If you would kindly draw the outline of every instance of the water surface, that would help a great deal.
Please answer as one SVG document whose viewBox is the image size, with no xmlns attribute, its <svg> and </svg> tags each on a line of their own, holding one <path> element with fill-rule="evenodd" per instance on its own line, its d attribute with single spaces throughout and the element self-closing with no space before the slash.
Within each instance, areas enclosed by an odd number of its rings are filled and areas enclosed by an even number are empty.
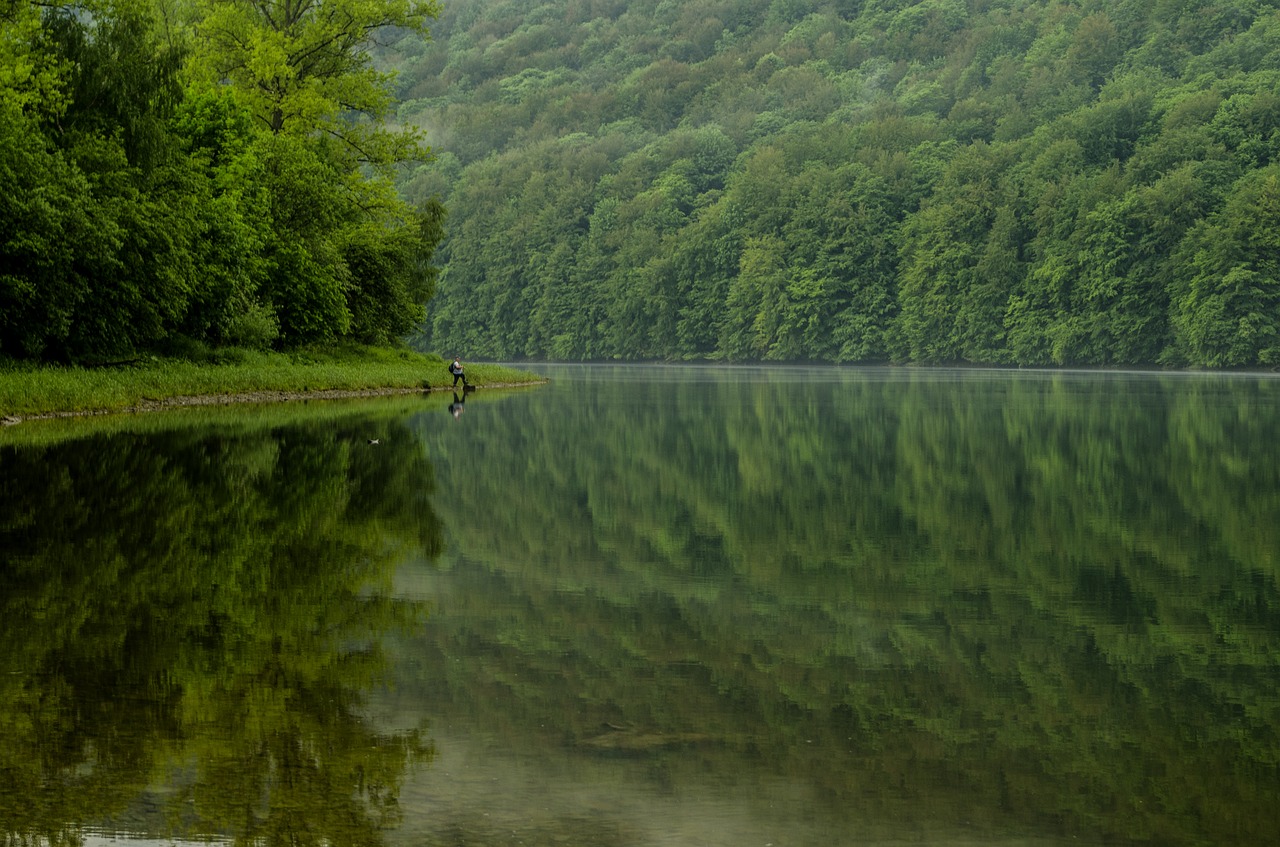
<svg viewBox="0 0 1280 847">
<path fill-rule="evenodd" d="M 550 385 L 516 392 L 242 410 L 8 439 L 0 449 L 0 581 L 0 828 L 12 835 L 94 843 L 151 838 L 361 844 L 1255 844 L 1280 832 L 1280 596 L 1280 381 L 1261 377 L 875 369 L 581 367 L 549 368 Z"/>
</svg>

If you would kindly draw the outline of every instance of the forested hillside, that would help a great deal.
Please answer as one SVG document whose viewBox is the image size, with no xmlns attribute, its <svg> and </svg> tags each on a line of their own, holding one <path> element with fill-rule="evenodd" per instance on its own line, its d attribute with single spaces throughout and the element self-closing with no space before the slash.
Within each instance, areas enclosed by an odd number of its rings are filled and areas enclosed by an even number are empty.
<svg viewBox="0 0 1280 847">
<path fill-rule="evenodd" d="M 449 0 L 429 42 L 409 37 L 383 59 L 400 67 L 401 121 L 427 129 L 440 160 L 403 175 L 402 192 L 415 203 L 439 196 L 449 210 L 442 276 L 421 343 L 429 349 L 489 357 L 960 362 L 1235 367 L 1280 364 L 1280 12 L 1276 0 L 864 0 Z"/>
<path fill-rule="evenodd" d="M 392 105 L 389 77 L 371 68 L 369 34 L 390 27 L 420 34 L 436 9 L 432 0 L 320 0 L 300 4 L 266 0 L 0 0 L 0 362 L 10 359 L 98 364 L 151 352 L 189 353 L 219 346 L 282 347 L 344 339 L 377 344 L 399 338 L 420 323 L 435 279 L 429 262 L 441 233 L 438 206 L 410 207 L 394 192 L 392 167 L 425 155 L 417 133 L 384 125 Z"/>
</svg>

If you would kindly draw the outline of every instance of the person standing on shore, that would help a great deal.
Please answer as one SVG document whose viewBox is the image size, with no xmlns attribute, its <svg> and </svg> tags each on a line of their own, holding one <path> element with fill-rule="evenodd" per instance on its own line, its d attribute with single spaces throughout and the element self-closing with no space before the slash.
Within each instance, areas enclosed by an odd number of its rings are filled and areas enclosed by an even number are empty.
<svg viewBox="0 0 1280 847">
<path fill-rule="evenodd" d="M 453 387 L 456 388 L 459 380 L 463 382 L 464 391 L 468 385 L 462 364 L 459 357 L 455 357 L 449 368 L 449 372 L 454 376 Z"/>
</svg>

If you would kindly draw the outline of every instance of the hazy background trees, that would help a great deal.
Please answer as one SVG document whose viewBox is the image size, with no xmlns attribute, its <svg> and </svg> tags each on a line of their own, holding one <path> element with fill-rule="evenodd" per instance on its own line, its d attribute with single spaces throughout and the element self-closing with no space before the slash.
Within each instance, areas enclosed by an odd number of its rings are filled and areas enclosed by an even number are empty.
<svg viewBox="0 0 1280 847">
<path fill-rule="evenodd" d="M 1280 144 L 1280 11 L 1272 0 L 907 2 L 854 3 L 835 0 L 694 0 L 690 1 L 454 0 L 442 11 L 433 44 L 406 38 L 382 59 L 401 68 L 399 118 L 431 132 L 440 160 L 404 174 L 401 188 L 412 201 L 438 197 L 451 210 L 441 279 L 422 344 L 492 357 L 967 362 L 1037 364 L 1256 366 L 1277 363 L 1276 165 Z"/>
</svg>

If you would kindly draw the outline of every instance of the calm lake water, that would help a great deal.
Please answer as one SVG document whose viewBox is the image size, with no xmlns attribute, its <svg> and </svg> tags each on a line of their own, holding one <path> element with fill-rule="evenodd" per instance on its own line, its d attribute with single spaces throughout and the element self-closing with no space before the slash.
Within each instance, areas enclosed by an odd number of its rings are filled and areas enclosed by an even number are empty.
<svg viewBox="0 0 1280 847">
<path fill-rule="evenodd" d="M 209 840 L 270 845 L 489 845 L 1264 844 L 1280 830 L 1280 378 L 1225 376 L 872 369 L 610 367 L 548 367 L 544 388 L 445 396 L 187 411 L 123 419 L 22 424 L 0 432 L 0 843 L 106 845 Z"/>
</svg>

